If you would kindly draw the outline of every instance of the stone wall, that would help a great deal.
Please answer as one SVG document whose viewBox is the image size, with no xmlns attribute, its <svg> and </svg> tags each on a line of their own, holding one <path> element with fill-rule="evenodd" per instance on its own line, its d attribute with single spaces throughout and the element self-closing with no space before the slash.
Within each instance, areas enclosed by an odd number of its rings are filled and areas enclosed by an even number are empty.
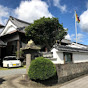
<svg viewBox="0 0 88 88">
<path fill-rule="evenodd" d="M 73 64 L 75 63 L 64 64 L 60 64 L 56 65 L 57 73 L 58 77 L 58 81 L 59 83 L 71 80 L 72 79 L 80 76 L 84 74 L 88 74 L 88 62 L 84 63 L 77 63 Z"/>
</svg>

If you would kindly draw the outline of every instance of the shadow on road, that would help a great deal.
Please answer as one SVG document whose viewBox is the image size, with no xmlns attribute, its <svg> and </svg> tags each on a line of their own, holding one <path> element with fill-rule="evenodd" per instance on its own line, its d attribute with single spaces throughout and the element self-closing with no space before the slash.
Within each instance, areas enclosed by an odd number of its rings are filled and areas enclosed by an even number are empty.
<svg viewBox="0 0 88 88">
<path fill-rule="evenodd" d="M 0 78 L 0 84 L 1 84 L 5 81 L 7 81 L 2 78 Z"/>
</svg>

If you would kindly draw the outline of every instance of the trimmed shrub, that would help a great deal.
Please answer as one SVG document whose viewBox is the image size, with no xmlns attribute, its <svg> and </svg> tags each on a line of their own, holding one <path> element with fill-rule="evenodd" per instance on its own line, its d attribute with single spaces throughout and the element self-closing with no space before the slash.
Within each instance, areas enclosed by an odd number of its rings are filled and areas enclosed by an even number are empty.
<svg viewBox="0 0 88 88">
<path fill-rule="evenodd" d="M 49 78 L 55 75 L 56 71 L 55 65 L 48 59 L 46 59 L 42 57 L 39 57 L 37 58 L 31 62 L 28 73 L 29 78 L 33 80 L 44 80 Z"/>
</svg>

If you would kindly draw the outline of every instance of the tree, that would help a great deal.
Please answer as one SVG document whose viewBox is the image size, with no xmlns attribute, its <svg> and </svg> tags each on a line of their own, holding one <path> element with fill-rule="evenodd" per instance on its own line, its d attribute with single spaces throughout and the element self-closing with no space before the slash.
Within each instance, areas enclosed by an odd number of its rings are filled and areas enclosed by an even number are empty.
<svg viewBox="0 0 88 88">
<path fill-rule="evenodd" d="M 62 38 L 60 39 L 64 38 L 63 35 L 64 37 L 64 32 L 62 36 L 63 37 L 58 37 L 61 36 L 60 34 L 62 31 L 63 30 L 64 30 L 63 26 L 59 23 L 58 19 L 53 17 L 51 18 L 46 18 L 44 17 L 40 19 L 34 21 L 34 23 L 33 23 L 26 28 L 25 27 L 26 36 L 28 36 L 30 40 L 31 39 L 36 43 L 34 44 L 38 44 L 42 46 L 40 47 L 45 47 L 49 49 L 54 45 L 52 44 L 55 44 L 57 38 Z M 60 29 L 60 33 L 59 32 L 59 27 Z"/>
<path fill-rule="evenodd" d="M 65 35 L 67 35 L 67 30 L 69 29 L 64 29 L 63 26 L 63 24 L 59 24 L 59 27 L 57 33 L 56 39 L 59 40 L 59 45 L 61 45 L 61 40 L 64 39 Z"/>
<path fill-rule="evenodd" d="M 32 60 L 32 61 L 29 67 L 28 74 L 29 78 L 35 80 L 43 80 L 48 79 L 56 74 L 56 70 L 55 66 L 52 61 L 46 58 L 42 57 L 37 57 L 36 59 Z"/>
</svg>

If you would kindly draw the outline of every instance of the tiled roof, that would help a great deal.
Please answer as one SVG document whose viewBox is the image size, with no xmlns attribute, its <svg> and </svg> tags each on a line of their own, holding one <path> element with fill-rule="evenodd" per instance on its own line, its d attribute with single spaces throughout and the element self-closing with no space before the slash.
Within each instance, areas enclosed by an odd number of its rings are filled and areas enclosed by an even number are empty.
<svg viewBox="0 0 88 88">
<path fill-rule="evenodd" d="M 1 24 L 0 23 L 0 28 L 4 28 L 5 26 Z"/>
<path fill-rule="evenodd" d="M 9 17 L 11 18 L 9 18 L 13 24 L 14 24 L 19 28 L 21 28 L 26 27 L 30 25 L 30 23 L 23 21 L 19 19 L 15 18 L 11 16 Z"/>
<path fill-rule="evenodd" d="M 60 51 L 62 51 L 66 52 L 64 51 L 69 52 L 77 52 L 88 53 L 88 49 L 82 48 L 74 48 L 66 46 L 63 46 L 61 45 L 56 44 L 52 47 L 55 48 Z"/>
<path fill-rule="evenodd" d="M 0 46 L 6 46 L 6 42 L 5 44 L 0 38 Z"/>
<path fill-rule="evenodd" d="M 63 39 L 62 38 L 61 43 L 63 43 L 70 44 L 71 42 L 71 40 Z M 59 43 L 59 40 L 58 41 Z"/>
</svg>

